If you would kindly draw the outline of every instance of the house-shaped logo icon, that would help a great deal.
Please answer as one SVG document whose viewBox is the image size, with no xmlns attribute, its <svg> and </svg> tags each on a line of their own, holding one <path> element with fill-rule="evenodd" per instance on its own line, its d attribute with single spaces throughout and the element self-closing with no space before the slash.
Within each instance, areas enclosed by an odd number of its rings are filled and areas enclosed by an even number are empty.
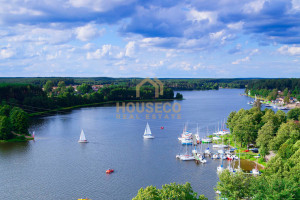
<svg viewBox="0 0 300 200">
<path fill-rule="evenodd" d="M 136 97 L 140 97 L 140 87 L 146 83 L 148 82 L 152 85 L 154 86 L 155 90 L 155 98 L 157 98 L 160 96 L 158 95 L 163 95 L 163 83 L 159 80 L 156 78 L 154 78 L 154 82 L 152 79 L 148 78 L 144 79 L 136 86 Z"/>
</svg>

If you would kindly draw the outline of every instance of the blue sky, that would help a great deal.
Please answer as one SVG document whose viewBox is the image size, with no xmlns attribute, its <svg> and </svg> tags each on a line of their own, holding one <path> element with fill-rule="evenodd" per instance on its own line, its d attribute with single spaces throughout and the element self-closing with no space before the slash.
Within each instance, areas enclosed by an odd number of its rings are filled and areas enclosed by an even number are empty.
<svg viewBox="0 0 300 200">
<path fill-rule="evenodd" d="M 50 0 L 2 0 L 0 10 L 0 76 L 93 76 L 128 77 L 164 77 L 211 78 L 264 77 L 276 78 L 281 77 L 300 77 L 300 0 L 177 0 L 154 1 L 140 0 Z"/>
</svg>

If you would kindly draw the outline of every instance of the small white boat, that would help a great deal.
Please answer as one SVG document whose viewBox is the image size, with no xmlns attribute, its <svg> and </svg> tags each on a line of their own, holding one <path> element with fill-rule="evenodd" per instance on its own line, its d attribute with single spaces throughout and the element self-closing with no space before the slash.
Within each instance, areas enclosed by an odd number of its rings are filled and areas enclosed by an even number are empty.
<svg viewBox="0 0 300 200">
<path fill-rule="evenodd" d="M 212 157 L 212 159 L 219 159 L 220 158 L 218 154 L 214 154 Z"/>
<path fill-rule="evenodd" d="M 220 149 L 222 150 L 218 150 L 219 155 L 220 154 L 224 154 L 224 150 Z"/>
<path fill-rule="evenodd" d="M 222 163 L 221 165 L 217 167 L 217 173 L 221 173 L 224 169 L 224 168 Z"/>
<path fill-rule="evenodd" d="M 210 150 L 208 149 L 210 148 L 207 148 L 204 153 L 207 154 L 211 154 Z"/>
<path fill-rule="evenodd" d="M 192 155 L 182 155 L 181 157 L 180 155 L 180 160 L 185 161 L 195 160 L 195 157 Z"/>
<path fill-rule="evenodd" d="M 255 168 L 251 171 L 249 172 L 252 173 L 254 175 L 259 175 L 260 173 L 260 171 L 256 168 Z"/>
<path fill-rule="evenodd" d="M 193 140 L 191 139 L 185 138 L 181 140 L 182 145 L 192 145 L 193 144 Z"/>
<path fill-rule="evenodd" d="M 221 140 L 221 138 L 219 137 L 214 137 L 211 139 L 216 140 Z"/>
<path fill-rule="evenodd" d="M 202 143 L 211 143 L 213 141 L 209 138 L 203 138 L 202 141 Z"/>
<path fill-rule="evenodd" d="M 202 163 L 206 163 L 207 161 L 207 160 L 201 157 L 200 156 L 199 161 Z"/>
<path fill-rule="evenodd" d="M 83 129 L 82 129 L 79 140 L 77 141 L 80 143 L 87 143 L 88 142 L 85 136 Z"/>
<path fill-rule="evenodd" d="M 214 147 L 212 148 L 227 148 L 229 146 L 227 145 L 220 144 L 216 144 L 212 146 Z"/>
<path fill-rule="evenodd" d="M 147 123 L 143 137 L 145 138 L 143 139 L 154 139 L 154 137 L 151 132 L 149 124 Z"/>
</svg>

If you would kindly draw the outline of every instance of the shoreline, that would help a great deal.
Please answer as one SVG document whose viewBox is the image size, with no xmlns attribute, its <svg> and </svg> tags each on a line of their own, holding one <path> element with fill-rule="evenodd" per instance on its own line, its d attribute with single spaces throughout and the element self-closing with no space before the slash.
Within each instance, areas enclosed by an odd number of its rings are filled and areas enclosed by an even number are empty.
<svg viewBox="0 0 300 200">
<path fill-rule="evenodd" d="M 184 98 L 182 99 L 154 99 L 136 100 L 132 100 L 114 101 L 109 101 L 96 103 L 86 104 L 78 105 L 67 107 L 63 107 L 46 111 L 31 113 L 28 115 L 31 117 L 36 117 L 40 116 L 44 114 L 60 111 L 67 110 L 71 110 L 76 108 L 80 108 L 89 107 L 98 106 L 106 104 L 111 104 L 119 102 L 154 102 L 169 101 L 180 100 L 184 100 Z"/>
</svg>

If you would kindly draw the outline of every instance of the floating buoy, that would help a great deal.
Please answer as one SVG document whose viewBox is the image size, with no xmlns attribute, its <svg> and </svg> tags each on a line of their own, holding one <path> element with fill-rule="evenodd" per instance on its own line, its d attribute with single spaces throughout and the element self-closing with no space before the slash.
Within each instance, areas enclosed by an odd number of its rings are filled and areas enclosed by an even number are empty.
<svg viewBox="0 0 300 200">
<path fill-rule="evenodd" d="M 114 172 L 114 170 L 112 169 L 108 169 L 107 171 L 106 169 L 106 174 L 110 174 Z"/>
<path fill-rule="evenodd" d="M 162 129 L 164 129 L 163 125 L 161 128 Z"/>
</svg>

